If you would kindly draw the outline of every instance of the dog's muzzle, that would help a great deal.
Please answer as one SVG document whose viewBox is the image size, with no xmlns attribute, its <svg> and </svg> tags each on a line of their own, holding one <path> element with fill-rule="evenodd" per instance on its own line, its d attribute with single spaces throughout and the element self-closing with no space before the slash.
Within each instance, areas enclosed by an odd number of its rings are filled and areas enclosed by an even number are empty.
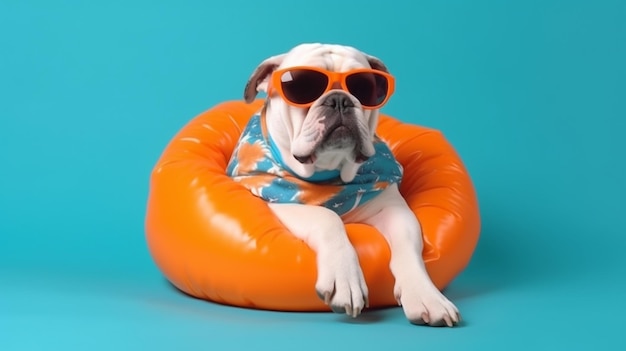
<svg viewBox="0 0 626 351">
<path fill-rule="evenodd" d="M 363 143 L 366 138 L 363 128 L 359 126 L 358 118 L 361 118 L 360 109 L 360 105 L 354 97 L 341 90 L 332 90 L 320 98 L 318 102 L 311 107 L 308 118 L 315 118 L 315 116 L 323 116 L 322 122 L 323 126 L 323 135 L 315 148 L 308 154 L 301 155 L 293 154 L 295 159 L 304 164 L 310 164 L 316 161 L 316 151 L 327 151 L 335 149 L 352 149 L 354 161 L 360 163 L 365 161 L 372 155 L 366 155 L 363 151 Z"/>
<path fill-rule="evenodd" d="M 332 109 L 336 114 L 343 114 L 348 112 L 350 108 L 354 108 L 355 105 L 351 98 L 346 93 L 339 91 L 328 93 L 321 103 L 322 106 Z"/>
</svg>

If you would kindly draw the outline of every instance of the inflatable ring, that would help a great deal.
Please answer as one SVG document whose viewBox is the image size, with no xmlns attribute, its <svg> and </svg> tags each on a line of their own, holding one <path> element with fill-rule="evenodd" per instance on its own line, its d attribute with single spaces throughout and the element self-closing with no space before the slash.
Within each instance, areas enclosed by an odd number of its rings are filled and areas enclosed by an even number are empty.
<svg viewBox="0 0 626 351">
<path fill-rule="evenodd" d="M 252 308 L 285 311 L 324 311 L 331 310 L 317 296 L 315 290 L 316 268 L 314 252 L 286 230 L 263 201 L 225 175 L 225 169 L 237 141 L 248 120 L 262 105 L 261 99 L 249 104 L 239 101 L 225 102 L 199 115 L 182 128 L 165 149 L 152 172 L 146 218 L 146 239 L 151 254 L 157 266 L 173 285 L 191 296 L 223 304 Z M 421 222 L 424 239 L 423 257 L 432 280 L 439 289 L 446 287 L 468 264 L 479 238 L 480 220 L 476 194 L 469 175 L 456 152 L 439 131 L 405 123 L 382 114 L 377 134 L 387 142 L 405 171 L 400 191 Z M 394 281 L 389 268 L 390 251 L 385 240 L 374 228 L 361 224 L 348 224 L 346 228 L 351 242 L 355 246 L 369 290 L 370 307 L 397 306 L 393 293 Z"/>
</svg>

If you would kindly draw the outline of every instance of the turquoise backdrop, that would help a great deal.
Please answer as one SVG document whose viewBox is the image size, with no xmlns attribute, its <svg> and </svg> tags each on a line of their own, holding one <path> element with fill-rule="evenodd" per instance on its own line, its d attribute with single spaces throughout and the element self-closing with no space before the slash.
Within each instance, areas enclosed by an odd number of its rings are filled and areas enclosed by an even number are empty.
<svg viewBox="0 0 626 351">
<path fill-rule="evenodd" d="M 0 5 L 0 349 L 5 350 L 297 350 L 343 349 L 482 350 L 548 349 L 553 350 L 625 349 L 626 283 L 626 141 L 626 1 L 365 1 L 149 1 L 145 0 L 71 1 L 1 0 Z M 478 191 L 483 221 L 482 236 L 471 264 L 446 291 L 460 308 L 466 321 L 455 329 L 419 327 L 407 324 L 400 308 L 369 312 L 355 321 L 332 313 L 279 313 L 226 307 L 188 298 L 170 287 L 153 264 L 144 241 L 144 218 L 150 171 L 169 139 L 194 116 L 224 100 L 240 99 L 247 77 L 262 59 L 309 40 L 352 45 L 383 59 L 397 78 L 397 92 L 383 111 L 403 120 L 442 130 L 464 159 Z"/>
</svg>

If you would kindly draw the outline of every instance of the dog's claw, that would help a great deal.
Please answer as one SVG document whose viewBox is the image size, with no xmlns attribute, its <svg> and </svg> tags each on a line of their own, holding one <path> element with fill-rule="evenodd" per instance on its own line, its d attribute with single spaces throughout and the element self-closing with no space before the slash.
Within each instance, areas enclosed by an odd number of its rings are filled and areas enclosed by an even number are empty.
<svg viewBox="0 0 626 351">
<path fill-rule="evenodd" d="M 453 327 L 453 325 L 454 325 L 452 320 L 451 320 L 450 316 L 446 315 L 443 318 L 445 322 L 445 324 L 449 327 Z"/>
<path fill-rule="evenodd" d="M 325 292 L 324 295 L 324 302 L 327 306 L 328 305 L 330 304 L 331 297 L 331 293 L 329 292 Z"/>
<path fill-rule="evenodd" d="M 350 316 L 354 317 L 352 306 L 348 304 L 345 304 L 344 307 L 345 313 L 349 316 Z"/>
</svg>

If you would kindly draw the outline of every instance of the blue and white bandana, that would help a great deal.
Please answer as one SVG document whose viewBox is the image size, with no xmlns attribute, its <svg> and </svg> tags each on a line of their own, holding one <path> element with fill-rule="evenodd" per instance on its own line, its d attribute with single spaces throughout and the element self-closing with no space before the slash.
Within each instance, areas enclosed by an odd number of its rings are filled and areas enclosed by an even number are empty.
<svg viewBox="0 0 626 351">
<path fill-rule="evenodd" d="M 391 184 L 401 183 L 403 168 L 395 159 L 390 149 L 384 142 L 379 140 L 374 143 L 375 154 L 362 164 L 353 180 L 347 183 L 342 181 L 338 170 L 317 172 L 309 178 L 301 178 L 284 165 L 279 151 L 265 132 L 264 121 L 258 112 L 250 120 L 243 133 L 227 167 L 227 174 L 235 180 L 249 189 L 252 193 L 268 202 L 281 203 L 294 203 L 325 206 L 341 216 L 372 199 Z"/>
</svg>

